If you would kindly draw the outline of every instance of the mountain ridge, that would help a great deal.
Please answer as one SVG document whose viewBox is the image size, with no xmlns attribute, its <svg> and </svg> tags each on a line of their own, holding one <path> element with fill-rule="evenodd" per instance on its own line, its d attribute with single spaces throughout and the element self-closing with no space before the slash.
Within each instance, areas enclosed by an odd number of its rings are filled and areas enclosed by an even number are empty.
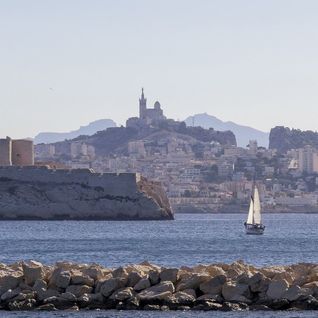
<svg viewBox="0 0 318 318">
<path fill-rule="evenodd" d="M 238 146 L 245 148 L 249 141 L 250 140 L 257 140 L 259 145 L 267 148 L 269 144 L 269 132 L 264 132 L 254 128 L 247 126 L 238 124 L 232 121 L 223 121 L 212 115 L 205 113 L 201 113 L 188 117 L 184 120 L 187 126 L 200 126 L 206 129 L 211 128 L 220 131 L 225 131 L 230 130 L 235 134 Z"/>
<path fill-rule="evenodd" d="M 76 138 L 81 135 L 89 135 L 89 136 L 93 135 L 99 131 L 101 131 L 111 127 L 117 127 L 117 124 L 111 119 L 100 119 L 89 123 L 88 125 L 80 126 L 79 129 L 67 132 L 41 132 L 34 137 L 34 144 L 47 143 L 53 143 L 63 141 L 67 139 L 72 139 Z"/>
</svg>

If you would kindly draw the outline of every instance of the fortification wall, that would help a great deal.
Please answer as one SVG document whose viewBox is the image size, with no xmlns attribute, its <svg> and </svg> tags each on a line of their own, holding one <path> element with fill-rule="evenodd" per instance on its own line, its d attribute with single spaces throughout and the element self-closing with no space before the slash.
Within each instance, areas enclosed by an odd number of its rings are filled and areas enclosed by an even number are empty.
<svg viewBox="0 0 318 318">
<path fill-rule="evenodd" d="M 16 167 L 12 166 L 10 167 L 0 167 L 0 178 L 6 178 L 19 181 L 28 182 L 57 183 L 75 183 L 92 187 L 100 187 L 107 189 L 107 193 L 114 195 L 133 195 L 138 191 L 137 184 L 138 174 L 132 173 L 123 173 L 119 174 L 113 173 L 99 174 L 101 173 L 95 173 L 88 169 L 60 170 L 52 170 L 46 167 Z"/>
<path fill-rule="evenodd" d="M 0 139 L 0 166 L 8 166 L 12 165 L 12 158 L 11 154 L 12 150 L 12 142 L 10 138 L 5 138 L 7 139 Z"/>
<path fill-rule="evenodd" d="M 150 182 L 147 186 L 147 180 L 142 180 L 138 174 L 131 173 L 115 174 L 97 174 L 88 169 L 74 170 L 52 170 L 46 167 L 22 167 L 13 166 L 9 167 L 0 167 L 0 219 L 104 219 L 116 220 L 123 219 L 149 219 L 153 220 L 164 219 L 172 219 L 173 215 L 166 194 L 156 185 Z"/>
<path fill-rule="evenodd" d="M 34 165 L 34 148 L 33 141 L 29 140 L 24 140 L 20 139 L 22 140 L 12 140 L 12 163 L 13 165 L 22 166 L 30 166 Z"/>
</svg>

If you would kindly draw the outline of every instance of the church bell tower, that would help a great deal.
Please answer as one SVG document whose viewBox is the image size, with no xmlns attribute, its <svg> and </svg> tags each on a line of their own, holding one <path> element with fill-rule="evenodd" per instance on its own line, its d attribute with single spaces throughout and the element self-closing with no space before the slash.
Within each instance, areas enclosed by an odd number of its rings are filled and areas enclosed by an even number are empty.
<svg viewBox="0 0 318 318">
<path fill-rule="evenodd" d="M 144 90 L 142 87 L 142 91 L 141 98 L 139 100 L 139 117 L 140 119 L 144 119 L 146 116 L 147 103 L 147 99 L 145 98 L 144 97 Z"/>
</svg>

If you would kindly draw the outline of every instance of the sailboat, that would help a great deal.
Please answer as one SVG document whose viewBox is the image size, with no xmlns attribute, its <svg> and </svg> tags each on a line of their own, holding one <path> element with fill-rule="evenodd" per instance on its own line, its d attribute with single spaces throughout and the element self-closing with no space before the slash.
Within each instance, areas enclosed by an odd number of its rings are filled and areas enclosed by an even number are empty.
<svg viewBox="0 0 318 318">
<path fill-rule="evenodd" d="M 265 229 L 265 227 L 261 222 L 261 205 L 259 193 L 258 189 L 256 185 L 253 186 L 254 190 L 251 196 L 251 198 L 248 216 L 247 221 L 244 223 L 245 227 L 246 234 L 259 235 L 263 234 Z"/>
</svg>

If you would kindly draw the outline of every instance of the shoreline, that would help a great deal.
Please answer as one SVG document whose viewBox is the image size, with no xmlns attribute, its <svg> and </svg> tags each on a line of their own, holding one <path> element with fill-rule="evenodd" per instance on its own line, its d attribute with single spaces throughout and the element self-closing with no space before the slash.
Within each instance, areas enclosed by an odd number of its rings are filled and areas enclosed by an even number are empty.
<svg viewBox="0 0 318 318">
<path fill-rule="evenodd" d="M 111 269 L 97 264 L 80 264 L 68 262 L 58 262 L 54 265 L 44 265 L 35 261 L 14 263 L 10 265 L 0 264 L 0 310 L 11 311 L 42 310 L 46 311 L 65 310 L 71 310 L 75 311 L 100 309 L 105 310 L 183 310 L 204 311 L 281 310 L 318 310 L 318 263 L 303 263 L 283 266 L 257 267 L 238 261 L 231 264 L 222 263 L 206 265 L 198 265 L 193 267 L 167 268 L 152 264 L 148 262 Z"/>
</svg>

